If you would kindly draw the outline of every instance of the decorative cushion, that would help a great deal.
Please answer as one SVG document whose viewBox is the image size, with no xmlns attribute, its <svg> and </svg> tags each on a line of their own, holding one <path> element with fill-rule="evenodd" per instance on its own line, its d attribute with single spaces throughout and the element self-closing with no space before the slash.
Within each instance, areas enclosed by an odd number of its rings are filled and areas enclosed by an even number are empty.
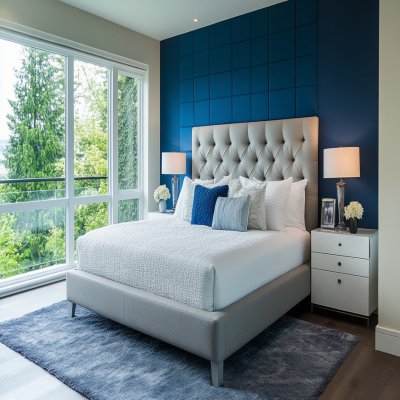
<svg viewBox="0 0 400 400">
<path fill-rule="evenodd" d="M 234 195 L 242 189 L 242 185 L 239 178 L 237 179 L 232 179 L 229 183 L 229 188 L 228 197 L 232 198 L 236 196 Z"/>
<path fill-rule="evenodd" d="M 250 202 L 251 198 L 250 195 L 234 198 L 218 197 L 215 207 L 212 224 L 212 229 L 219 230 L 229 230 L 233 231 L 246 232 L 248 223 Z"/>
<path fill-rule="evenodd" d="M 209 189 L 201 185 L 197 185 L 195 188 L 192 215 L 191 224 L 204 225 L 208 226 L 212 226 L 214 212 L 215 207 L 218 197 L 227 197 L 229 188 L 228 184 Z"/>
<path fill-rule="evenodd" d="M 212 188 L 223 185 L 228 185 L 230 181 L 230 175 L 221 179 L 218 183 L 210 184 L 203 184 L 191 181 L 187 188 L 187 191 L 185 191 L 184 204 L 183 218 L 182 219 L 190 223 L 192 219 L 192 212 L 194 196 L 194 192 L 197 185 L 200 185 L 208 188 Z"/>
<path fill-rule="evenodd" d="M 307 179 L 292 183 L 287 202 L 285 214 L 285 227 L 293 227 L 306 231 L 305 222 L 305 191 L 307 184 Z"/>
<path fill-rule="evenodd" d="M 265 185 L 257 186 L 253 185 L 253 186 L 244 187 L 238 192 L 234 194 L 235 198 L 249 195 L 251 199 L 250 200 L 249 214 L 248 223 L 247 227 L 250 229 L 265 230 L 267 229 L 266 223 L 265 208 L 265 196 L 266 189 Z"/>
<path fill-rule="evenodd" d="M 285 213 L 288 196 L 293 182 L 293 177 L 286 180 L 278 181 L 265 181 L 251 180 L 247 178 L 241 177 L 240 178 L 243 187 L 255 187 L 266 186 L 265 205 L 266 225 L 268 230 L 282 231 L 286 231 L 285 224 Z"/>
</svg>

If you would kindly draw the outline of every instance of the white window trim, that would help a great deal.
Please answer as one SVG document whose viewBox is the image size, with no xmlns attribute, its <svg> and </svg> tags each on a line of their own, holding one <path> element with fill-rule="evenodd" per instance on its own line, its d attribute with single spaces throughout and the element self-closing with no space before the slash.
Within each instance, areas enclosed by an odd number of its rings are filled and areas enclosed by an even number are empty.
<svg viewBox="0 0 400 400">
<path fill-rule="evenodd" d="M 96 56 L 105 60 L 111 60 L 114 64 L 118 63 L 122 66 L 134 67 L 145 72 L 148 70 L 148 65 L 144 63 L 112 53 L 86 45 L 48 33 L 32 28 L 1 18 L 0 19 L 0 29 L 6 34 L 10 34 L 17 40 L 23 40 L 36 39 L 36 43 L 42 40 L 45 45 L 55 44 L 59 48 L 62 46 L 76 52 L 80 52 L 82 54 L 87 54 L 91 56 Z"/>
<path fill-rule="evenodd" d="M 66 147 L 65 183 L 66 191 L 66 198 L 10 204 L 0 204 L 0 214 L 21 211 L 26 211 L 65 207 L 66 211 L 66 263 L 29 272 L 0 280 L 0 297 L 6 296 L 24 290 L 65 279 L 66 270 L 77 267 L 74 258 L 74 207 L 77 205 L 108 202 L 108 225 L 118 223 L 118 201 L 139 198 L 139 219 L 143 218 L 144 183 L 143 178 L 144 167 L 143 163 L 144 93 L 143 79 L 148 70 L 148 65 L 123 57 L 14 23 L 0 18 L 0 38 L 5 40 L 55 53 L 66 57 L 66 111 Z M 109 166 L 108 170 L 109 194 L 81 197 L 74 197 L 74 63 L 75 59 L 105 67 L 110 71 L 109 78 L 109 155 Z M 138 189 L 130 190 L 118 190 L 118 91 L 113 89 L 118 85 L 118 73 L 138 79 L 138 161 Z"/>
</svg>

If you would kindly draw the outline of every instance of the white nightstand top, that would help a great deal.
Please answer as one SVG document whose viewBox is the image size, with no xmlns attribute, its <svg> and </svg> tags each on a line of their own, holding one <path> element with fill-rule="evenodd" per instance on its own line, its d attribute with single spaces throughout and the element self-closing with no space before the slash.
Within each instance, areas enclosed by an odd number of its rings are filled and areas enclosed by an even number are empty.
<svg viewBox="0 0 400 400">
<path fill-rule="evenodd" d="M 367 229 L 359 228 L 356 234 L 351 234 L 348 228 L 344 231 L 345 230 L 331 229 L 322 228 L 318 228 L 312 231 L 318 232 L 329 233 L 344 235 L 357 236 L 370 237 L 375 236 L 378 232 L 378 230 L 371 229 Z"/>
<path fill-rule="evenodd" d="M 168 210 L 164 213 L 162 213 L 158 211 L 150 212 L 148 212 L 148 219 L 161 219 L 170 218 L 174 216 L 174 213 L 171 211 L 173 210 Z"/>
</svg>

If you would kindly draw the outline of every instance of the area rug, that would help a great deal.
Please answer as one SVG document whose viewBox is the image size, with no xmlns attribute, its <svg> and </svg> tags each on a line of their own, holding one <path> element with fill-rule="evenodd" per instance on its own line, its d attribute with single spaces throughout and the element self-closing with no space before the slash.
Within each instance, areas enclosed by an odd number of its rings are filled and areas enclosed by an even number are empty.
<svg viewBox="0 0 400 400">
<path fill-rule="evenodd" d="M 76 317 L 72 319 L 67 317 L 68 301 L 63 301 L 19 318 L 0 323 L 0 341 L 51 373 L 67 385 L 92 400 L 207 399 L 237 400 L 248 399 L 267 400 L 278 399 L 303 400 L 316 399 L 326 386 L 335 372 L 358 341 L 355 336 L 302 321 L 288 316 L 284 316 L 225 361 L 224 386 L 217 389 L 211 386 L 210 362 L 158 340 L 114 322 L 82 307 L 77 306 Z"/>
</svg>

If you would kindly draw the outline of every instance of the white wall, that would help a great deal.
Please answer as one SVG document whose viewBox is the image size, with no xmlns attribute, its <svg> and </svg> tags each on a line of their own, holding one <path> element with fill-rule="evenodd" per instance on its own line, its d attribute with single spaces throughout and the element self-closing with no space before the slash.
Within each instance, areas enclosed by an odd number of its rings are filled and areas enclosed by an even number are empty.
<svg viewBox="0 0 400 400">
<path fill-rule="evenodd" d="M 400 0 L 380 0 L 380 27 L 379 94 L 379 298 L 378 302 L 379 318 L 379 324 L 376 330 L 376 349 L 400 356 L 400 231 L 400 214 L 397 209 L 400 199 L 400 186 L 399 182 L 400 168 L 400 158 L 399 154 L 400 144 Z"/>
<path fill-rule="evenodd" d="M 0 18 L 83 44 L 144 63 L 149 66 L 148 76 L 145 77 L 145 85 L 148 89 L 148 118 L 145 122 L 146 138 L 144 145 L 145 161 L 145 202 L 144 206 L 145 216 L 147 215 L 147 210 L 155 210 L 157 206 L 153 199 L 152 194 L 159 184 L 160 176 L 159 156 L 160 152 L 160 42 L 154 39 L 101 18 L 56 0 L 0 0 Z"/>
</svg>

